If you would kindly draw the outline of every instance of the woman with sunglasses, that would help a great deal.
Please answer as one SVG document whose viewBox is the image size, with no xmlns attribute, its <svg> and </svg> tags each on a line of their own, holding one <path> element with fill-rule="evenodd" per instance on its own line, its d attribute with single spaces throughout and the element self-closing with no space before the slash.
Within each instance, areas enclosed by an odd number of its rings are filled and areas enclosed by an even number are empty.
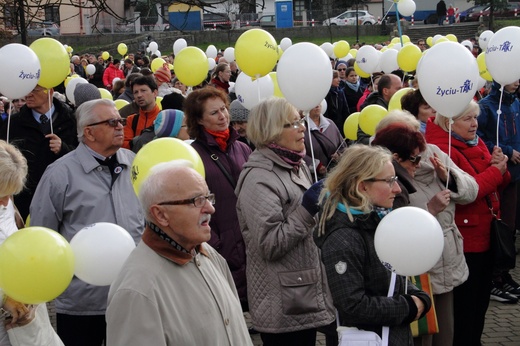
<svg viewBox="0 0 520 346">
<path fill-rule="evenodd" d="M 334 315 L 317 249 L 312 239 L 312 229 L 316 224 L 315 215 L 319 209 L 316 204 L 308 203 L 304 193 L 311 187 L 312 179 L 309 169 L 305 163 L 304 123 L 295 107 L 282 98 L 271 98 L 261 102 L 251 110 L 248 122 L 247 135 L 257 148 L 251 155 L 240 176 L 236 191 L 238 197 L 237 212 L 246 245 L 248 294 L 253 327 L 260 332 L 264 346 L 284 345 L 291 346 L 315 346 L 317 328 L 330 325 L 334 320 Z M 326 345 L 337 345 L 337 332 L 331 328 L 332 338 Z"/>
<path fill-rule="evenodd" d="M 406 278 L 398 275 L 391 287 L 392 273 L 380 261 L 375 250 L 374 239 L 375 232 L 381 219 L 391 211 L 395 198 L 401 191 L 392 161 L 392 154 L 384 148 L 376 146 L 354 145 L 345 151 L 336 167 L 324 181 L 321 197 L 322 212 L 316 242 L 321 249 L 321 257 L 326 269 L 327 278 L 334 303 L 339 315 L 339 325 L 357 328 L 382 335 L 383 326 L 389 326 L 389 334 L 388 345 L 412 345 L 412 337 L 409 324 L 421 317 L 429 310 L 431 303 L 429 296 L 410 283 L 406 284 Z M 393 288 L 393 294 L 388 296 L 389 288 Z"/>
<path fill-rule="evenodd" d="M 464 111 L 450 119 L 438 113 L 433 123 L 429 122 L 427 127 L 426 138 L 429 143 L 435 144 L 446 153 L 452 152 L 450 156 L 455 164 L 474 178 L 478 185 L 478 194 L 475 201 L 466 205 L 456 204 L 455 221 L 464 239 L 463 248 L 464 254 L 469 270 L 468 280 L 454 289 L 454 324 L 455 328 L 453 345 L 480 345 L 485 321 L 485 317 L 490 298 L 493 263 L 493 259 L 490 247 L 490 226 L 493 218 L 488 206 L 489 201 L 495 213 L 499 213 L 500 207 L 499 191 L 503 189 L 510 181 L 510 175 L 507 169 L 507 156 L 503 154 L 499 147 L 495 147 L 491 154 L 482 140 L 477 136 L 476 132 L 478 125 L 477 119 L 480 110 L 477 102 L 471 101 Z"/>
</svg>

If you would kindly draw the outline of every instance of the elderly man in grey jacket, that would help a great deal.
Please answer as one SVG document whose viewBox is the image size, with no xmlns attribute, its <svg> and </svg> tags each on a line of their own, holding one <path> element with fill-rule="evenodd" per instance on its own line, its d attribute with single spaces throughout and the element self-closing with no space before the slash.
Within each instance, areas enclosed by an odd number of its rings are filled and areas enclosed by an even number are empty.
<svg viewBox="0 0 520 346">
<path fill-rule="evenodd" d="M 55 162 L 47 168 L 36 190 L 30 209 L 32 226 L 43 226 L 57 231 L 69 241 L 79 231 L 86 226 L 98 222 L 109 222 L 120 225 L 132 236 L 136 243 L 140 240 L 144 221 L 143 212 L 131 185 L 130 174 L 134 153 L 121 147 L 123 143 L 123 122 L 113 102 L 106 99 L 86 101 L 76 110 L 79 145 L 76 149 Z M 103 344 L 106 332 L 105 315 L 109 287 L 92 286 L 74 277 L 70 285 L 56 300 L 57 322 L 57 332 L 65 345 L 94 346 Z"/>
<path fill-rule="evenodd" d="M 245 322 L 232 275 L 224 258 L 207 243 L 211 238 L 210 219 L 214 211 L 215 196 L 210 191 L 203 177 L 192 168 L 184 167 L 183 159 L 155 165 L 140 188 L 139 198 L 146 215 L 147 224 L 140 243 L 131 254 L 110 289 L 107 313 L 107 345 L 139 346 L 144 345 L 173 345 L 177 346 L 214 345 L 247 346 L 252 344 Z"/>
</svg>

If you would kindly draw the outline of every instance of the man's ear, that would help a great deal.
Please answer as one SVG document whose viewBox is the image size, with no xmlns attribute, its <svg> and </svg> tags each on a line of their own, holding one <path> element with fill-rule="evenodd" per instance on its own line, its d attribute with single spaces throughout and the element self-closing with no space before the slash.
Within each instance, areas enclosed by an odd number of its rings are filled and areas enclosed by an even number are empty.
<svg viewBox="0 0 520 346">
<path fill-rule="evenodd" d="M 164 210 L 161 206 L 157 205 L 152 205 L 150 208 L 150 214 L 152 215 L 154 223 L 158 224 L 158 226 L 162 226 L 165 227 L 169 225 L 169 216 L 168 214 L 164 212 Z"/>
</svg>

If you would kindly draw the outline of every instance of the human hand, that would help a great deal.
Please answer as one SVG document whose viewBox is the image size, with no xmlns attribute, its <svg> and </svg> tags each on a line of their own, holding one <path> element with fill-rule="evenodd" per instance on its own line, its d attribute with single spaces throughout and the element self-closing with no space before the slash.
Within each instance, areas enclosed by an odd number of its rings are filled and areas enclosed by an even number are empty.
<svg viewBox="0 0 520 346">
<path fill-rule="evenodd" d="M 441 191 L 436 194 L 432 198 L 427 204 L 428 211 L 434 216 L 438 215 L 441 212 L 449 205 L 450 201 L 450 191 L 451 190 L 448 189 Z"/>
<path fill-rule="evenodd" d="M 45 136 L 45 137 L 50 139 L 49 145 L 50 149 L 53 153 L 58 154 L 61 150 L 62 142 L 60 138 L 56 134 L 52 133 Z"/>
<path fill-rule="evenodd" d="M 513 150 L 513 152 L 511 156 L 510 160 L 513 164 L 517 164 L 520 163 L 520 152 Z"/>
<path fill-rule="evenodd" d="M 323 187 L 323 179 L 322 179 L 312 185 L 308 190 L 304 192 L 301 203 L 304 208 L 313 216 L 319 211 L 319 206 L 318 204 L 319 196 Z"/>
<path fill-rule="evenodd" d="M 339 161 L 340 155 L 337 151 L 333 154 L 332 153 L 331 159 L 332 161 L 337 162 Z"/>
<path fill-rule="evenodd" d="M 507 155 L 503 155 L 501 149 L 497 147 L 495 147 L 492 154 L 491 165 L 497 167 L 500 171 L 502 175 L 507 171 L 507 163 L 508 159 Z"/>
<path fill-rule="evenodd" d="M 436 153 L 434 153 L 434 157 L 430 157 L 430 160 L 437 174 L 437 175 L 442 182 L 446 182 L 448 178 L 448 172 L 446 167 Z"/>
<path fill-rule="evenodd" d="M 10 323 L 15 323 L 19 320 L 24 318 L 24 317 L 29 311 L 28 307 L 24 304 L 17 301 L 9 297 L 7 297 L 2 308 L 7 311 L 9 312 L 12 317 L 12 322 Z"/>
<path fill-rule="evenodd" d="M 418 312 L 414 320 L 418 320 L 422 315 L 424 311 L 425 307 L 423 301 L 419 298 L 413 295 L 412 294 L 412 298 L 417 307 Z"/>
<path fill-rule="evenodd" d="M 327 167 L 321 164 L 318 167 L 318 174 L 322 175 L 322 176 L 326 174 L 327 172 Z"/>
<path fill-rule="evenodd" d="M 501 148 L 496 146 L 495 146 L 493 150 L 491 160 L 490 159 L 490 164 L 496 164 L 500 162 L 503 158 L 504 155 Z"/>
<path fill-rule="evenodd" d="M 15 321 L 11 318 L 7 318 L 4 322 L 6 330 L 12 329 L 12 328 L 24 326 L 28 324 L 32 321 L 33 321 L 36 315 L 36 309 L 39 307 L 36 305 L 30 305 L 26 308 L 28 308 L 28 313 L 26 314 L 21 318 Z"/>
</svg>

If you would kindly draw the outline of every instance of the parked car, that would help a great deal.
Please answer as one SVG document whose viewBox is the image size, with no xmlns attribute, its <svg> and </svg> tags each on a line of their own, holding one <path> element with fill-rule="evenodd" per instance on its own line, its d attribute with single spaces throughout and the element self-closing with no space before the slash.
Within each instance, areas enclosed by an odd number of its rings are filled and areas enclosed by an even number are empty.
<svg viewBox="0 0 520 346">
<path fill-rule="evenodd" d="M 470 14 L 475 13 L 480 13 L 480 11 L 484 11 L 485 9 L 489 7 L 489 4 L 484 4 L 486 5 L 479 5 L 471 7 L 463 11 L 461 11 L 459 17 L 460 17 L 460 21 L 463 22 L 467 21 Z"/>
<path fill-rule="evenodd" d="M 215 29 L 228 30 L 232 27 L 230 18 L 224 13 L 204 13 L 203 16 L 203 28 L 206 29 Z"/>
<path fill-rule="evenodd" d="M 60 35 L 60 30 L 59 26 L 55 23 L 53 22 L 45 21 L 43 22 L 37 22 L 31 23 L 27 31 L 28 36 L 56 36 Z"/>
<path fill-rule="evenodd" d="M 515 17 L 515 8 L 518 15 L 520 12 L 520 2 L 509 2 L 506 8 L 500 9 L 494 9 L 494 18 L 500 18 Z M 467 21 L 478 21 L 480 16 L 481 15 L 486 17 L 490 15 L 490 5 L 482 11 L 482 15 L 479 10 L 479 12 L 474 12 L 468 15 Z"/>
<path fill-rule="evenodd" d="M 352 25 L 356 25 L 356 10 L 348 10 L 335 17 L 330 18 L 323 21 L 323 25 L 326 26 L 339 25 L 337 26 Z M 363 10 L 358 11 L 358 18 L 359 24 L 365 25 L 369 25 L 376 24 L 377 22 L 376 18 L 371 14 L 367 11 Z"/>
<path fill-rule="evenodd" d="M 276 28 L 276 22 L 275 15 L 273 14 L 269 15 L 263 15 L 258 18 L 259 19 L 251 23 L 251 26 L 270 27 L 274 28 L 275 26 Z"/>
</svg>

